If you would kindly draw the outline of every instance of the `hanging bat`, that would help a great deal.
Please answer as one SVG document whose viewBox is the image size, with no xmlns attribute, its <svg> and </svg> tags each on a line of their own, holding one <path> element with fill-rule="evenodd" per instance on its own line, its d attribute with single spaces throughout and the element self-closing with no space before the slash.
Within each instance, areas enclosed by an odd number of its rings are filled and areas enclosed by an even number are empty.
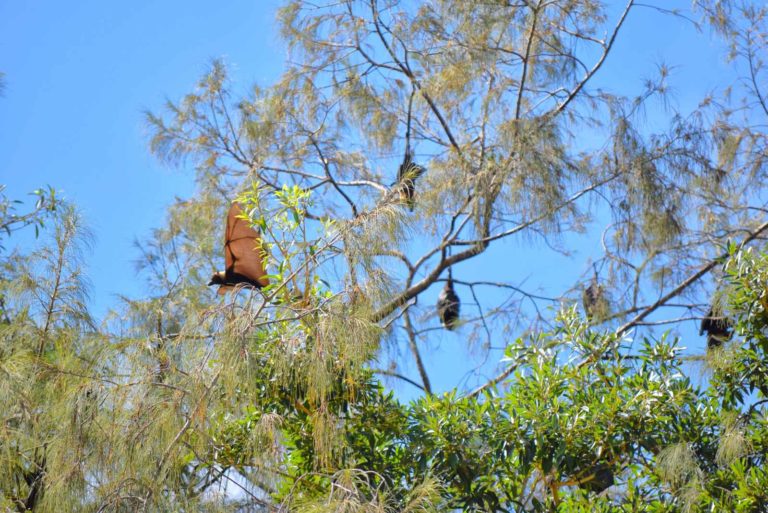
<svg viewBox="0 0 768 513">
<path fill-rule="evenodd" d="M 451 330 L 455 329 L 458 325 L 460 306 L 460 300 L 454 289 L 451 275 L 449 270 L 448 279 L 445 286 L 439 295 L 436 307 L 442 324 L 446 329 Z"/>
<path fill-rule="evenodd" d="M 582 292 L 582 302 L 587 319 L 591 321 L 600 314 L 600 308 L 603 297 L 603 288 L 595 280 Z"/>
<path fill-rule="evenodd" d="M 729 320 L 723 316 L 717 317 L 714 314 L 714 307 L 711 307 L 706 317 L 701 321 L 700 330 L 700 336 L 707 332 L 707 349 L 718 347 L 731 337 L 731 324 Z"/>
<path fill-rule="evenodd" d="M 604 463 L 600 463 L 590 471 L 590 478 L 580 483 L 579 486 L 585 489 L 598 494 L 601 493 L 611 486 L 613 486 L 615 482 L 613 473 L 610 467 Z"/>
<path fill-rule="evenodd" d="M 414 210 L 415 200 L 415 182 L 418 177 L 426 171 L 423 167 L 413 162 L 411 154 L 410 148 L 406 148 L 404 159 L 399 168 L 397 182 L 399 189 L 400 201 L 406 204 L 411 212 Z"/>
<path fill-rule="evenodd" d="M 219 285 L 218 293 L 223 294 L 238 285 L 260 288 L 269 284 L 264 265 L 265 256 L 260 233 L 250 225 L 248 221 L 241 218 L 242 214 L 241 206 L 237 203 L 233 203 L 227 215 L 224 246 L 225 266 L 225 271 L 214 273 L 208 285 Z"/>
</svg>

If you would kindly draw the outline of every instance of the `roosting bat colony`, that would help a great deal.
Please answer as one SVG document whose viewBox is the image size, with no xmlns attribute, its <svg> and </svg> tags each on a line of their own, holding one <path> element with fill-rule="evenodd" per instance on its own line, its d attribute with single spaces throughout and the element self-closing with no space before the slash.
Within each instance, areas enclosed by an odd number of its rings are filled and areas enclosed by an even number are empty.
<svg viewBox="0 0 768 513">
<path fill-rule="evenodd" d="M 227 214 L 224 245 L 225 263 L 225 271 L 214 272 L 208 285 L 219 285 L 218 293 L 223 294 L 237 287 L 261 288 L 269 284 L 265 268 L 266 256 L 260 232 L 253 228 L 243 213 L 242 208 L 237 202 L 233 202 Z M 413 213 L 416 202 L 416 180 L 426 172 L 425 168 L 415 162 L 410 142 L 411 105 L 409 102 L 408 122 L 406 127 L 404 156 L 397 172 L 397 180 L 391 185 L 400 201 Z M 455 290 L 450 266 L 447 279 L 438 297 L 436 310 L 441 323 L 446 330 L 455 330 L 459 325 L 460 300 Z M 731 322 L 721 314 L 717 315 L 714 304 L 700 323 L 700 336 L 706 332 L 708 349 L 718 347 L 731 338 L 732 332 Z M 607 301 L 604 288 L 599 282 L 597 268 L 591 283 L 582 291 L 582 303 L 586 317 L 591 321 L 598 321 L 606 315 Z"/>
<path fill-rule="evenodd" d="M 265 267 L 265 254 L 260 233 L 244 218 L 241 206 L 234 201 L 227 213 L 224 246 L 225 270 L 213 274 L 208 285 L 219 285 L 218 293 L 223 294 L 231 290 L 236 286 L 261 288 L 269 284 Z M 441 324 L 448 330 L 454 330 L 459 324 L 460 300 L 455 291 L 450 267 L 446 282 L 438 297 L 436 308 Z M 716 316 L 714 305 L 702 320 L 700 327 L 700 335 L 707 334 L 707 348 L 711 349 L 719 346 L 730 338 L 732 326 L 729 320 L 721 314 Z M 404 160 L 398 171 L 398 179 L 401 201 L 413 211 L 414 199 L 415 179 L 424 172 L 424 168 L 412 162 L 411 148 L 407 147 Z M 584 291 L 582 297 L 584 309 L 588 319 L 594 318 L 603 295 L 602 288 L 595 279 Z"/>
<path fill-rule="evenodd" d="M 263 245 L 261 235 L 244 217 L 242 208 L 237 202 L 233 202 L 228 212 L 226 223 L 224 243 L 225 270 L 213 273 L 208 286 L 219 285 L 218 293 L 223 294 L 237 287 L 261 288 L 269 284 L 265 267 L 266 255 Z M 449 330 L 453 330 L 458 326 L 460 301 L 454 289 L 450 267 L 447 281 L 439 295 L 436 307 L 442 325 Z M 423 170 L 420 166 L 410 164 L 410 153 L 406 151 L 406 159 L 400 169 L 400 174 L 406 165 Z M 407 204 L 412 210 L 413 192 L 413 182 L 411 178 Z"/>
<path fill-rule="evenodd" d="M 260 232 L 252 227 L 244 215 L 240 204 L 233 202 L 227 214 L 224 243 L 225 271 L 214 272 L 208 285 L 219 285 L 218 293 L 223 294 L 237 287 L 261 288 L 269 284 L 265 268 L 266 256 Z M 415 189 L 416 181 L 425 171 L 424 167 L 414 162 L 410 141 L 410 113 L 405 139 L 405 152 L 403 160 L 398 169 L 396 182 L 392 183 L 400 202 L 408 207 L 409 211 L 414 211 L 416 193 Z M 438 297 L 436 308 L 441 324 L 448 330 L 455 330 L 459 323 L 460 299 L 455 291 L 450 267 L 447 280 Z"/>
</svg>

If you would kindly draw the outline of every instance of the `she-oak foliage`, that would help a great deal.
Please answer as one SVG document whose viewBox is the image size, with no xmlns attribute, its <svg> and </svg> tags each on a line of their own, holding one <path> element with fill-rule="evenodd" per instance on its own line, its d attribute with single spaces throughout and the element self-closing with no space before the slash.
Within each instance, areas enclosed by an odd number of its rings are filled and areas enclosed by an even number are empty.
<svg viewBox="0 0 768 513">
<path fill-rule="evenodd" d="M 12 229 L 42 220 L 43 210 L 16 216 L 3 196 L 0 211 L 2 261 L 0 339 L 0 509 L 11 511 L 340 511 L 345 512 L 500 511 L 624 512 L 765 511 L 768 507 L 766 402 L 768 398 L 768 259 L 765 255 L 766 209 L 766 11 L 758 2 L 696 1 L 695 14 L 727 41 L 736 72 L 727 95 L 706 97 L 690 112 L 658 111 L 653 130 L 644 118 L 667 95 L 667 67 L 633 96 L 600 90 L 595 81 L 617 64 L 609 58 L 626 25 L 647 5 L 629 1 L 619 8 L 592 1 L 349 1 L 321 3 L 287 1 L 278 14 L 292 63 L 274 85 L 234 98 L 222 63 L 215 62 L 196 90 L 161 114 L 149 114 L 154 152 L 170 161 L 194 163 L 198 192 L 171 207 L 167 224 L 140 245 L 139 269 L 148 279 L 148 298 L 127 298 L 99 327 L 89 315 L 82 266 L 86 239 L 75 209 L 60 207 L 40 251 L 4 253 Z M 462 306 L 457 333 L 485 357 L 504 347 L 497 376 L 433 395 L 427 351 L 442 331 L 433 304 L 450 267 Z M 217 299 L 204 284 L 222 259 L 222 219 L 234 199 L 268 245 L 269 286 Z M 589 269 L 552 299 L 509 269 L 488 265 L 494 252 L 509 252 L 502 240 L 542 243 L 556 253 L 567 253 L 565 232 L 576 232 L 603 253 L 575 268 Z M 734 327 L 734 337 L 705 355 L 711 375 L 697 386 L 677 337 L 643 328 L 649 324 L 675 325 L 707 315 L 715 288 Z M 425 170 L 415 185 L 413 213 L 398 194 L 397 169 L 408 144 Z M 423 393 L 409 403 L 396 399 L 382 375 L 413 384 Z M 600 311 L 580 312 L 576 299 L 590 286 L 599 291 Z M 655 15 L 693 22 L 659 7 Z"/>
</svg>

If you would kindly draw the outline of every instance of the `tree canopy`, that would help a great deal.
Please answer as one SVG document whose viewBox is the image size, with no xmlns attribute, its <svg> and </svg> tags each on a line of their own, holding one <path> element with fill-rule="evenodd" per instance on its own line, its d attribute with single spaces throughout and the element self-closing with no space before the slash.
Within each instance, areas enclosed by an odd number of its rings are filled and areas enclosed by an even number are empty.
<svg viewBox="0 0 768 513">
<path fill-rule="evenodd" d="M 765 404 L 768 399 L 768 278 L 766 176 L 768 169 L 767 9 L 756 2 L 697 0 L 691 15 L 629 0 L 619 7 L 591 0 L 402 2 L 386 0 L 315 2 L 292 0 L 281 6 L 277 19 L 291 59 L 277 82 L 238 95 L 223 63 L 216 60 L 189 95 L 147 115 L 153 152 L 168 163 L 193 169 L 197 193 L 170 206 L 166 222 L 138 245 L 138 273 L 147 281 L 146 297 L 123 297 L 105 320 L 89 313 L 86 262 L 89 235 L 75 207 L 61 202 L 51 188 L 27 214 L 15 214 L 8 199 L 0 197 L 0 265 L 0 412 L 0 507 L 13 511 L 574 511 L 764 511 L 768 505 Z M 720 41 L 734 72 L 725 86 L 684 111 L 669 103 L 669 67 L 660 65 L 639 90 L 601 87 L 600 79 L 623 65 L 610 58 L 628 22 L 644 10 L 696 27 Z M 233 200 L 264 240 L 269 286 L 217 296 L 207 286 L 211 270 L 221 268 L 224 220 Z M 725 334 L 702 355 L 685 351 L 684 327 L 704 319 L 722 320 Z M 458 373 L 449 390 L 434 386 L 429 355 L 452 351 Z M 15 230 L 40 225 L 47 242 L 35 251 L 5 250 Z M 435 302 L 441 289 L 460 306 L 458 321 L 442 323 Z M 570 271 L 569 281 L 554 280 L 535 265 L 538 257 Z M 407 398 L 392 389 L 394 383 L 411 387 Z"/>
</svg>

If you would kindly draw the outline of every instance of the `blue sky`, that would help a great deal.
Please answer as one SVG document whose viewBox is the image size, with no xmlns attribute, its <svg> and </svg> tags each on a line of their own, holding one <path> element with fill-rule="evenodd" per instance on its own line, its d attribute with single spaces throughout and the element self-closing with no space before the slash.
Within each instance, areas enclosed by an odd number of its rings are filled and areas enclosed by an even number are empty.
<svg viewBox="0 0 768 513">
<path fill-rule="evenodd" d="M 6 91 L 0 102 L 0 184 L 8 184 L 7 195 L 21 199 L 30 191 L 49 183 L 78 205 L 96 238 L 88 263 L 93 287 L 92 302 L 98 316 L 114 304 L 114 294 L 142 296 L 143 284 L 134 271 L 133 261 L 138 257 L 132 241 L 146 237 L 152 228 L 163 225 L 165 208 L 177 197 L 187 197 L 193 192 L 192 173 L 165 167 L 150 154 L 143 112 L 148 109 L 161 113 L 165 98 L 177 100 L 190 91 L 213 58 L 223 58 L 231 67 L 231 78 L 241 92 L 255 82 L 266 86 L 277 77 L 287 56 L 277 37 L 274 13 L 278 0 L 207 2 L 201 0 L 121 3 L 90 0 L 77 1 L 0 1 L 0 70 L 6 74 Z M 643 78 L 651 75 L 658 62 L 674 65 L 672 105 L 686 111 L 708 90 L 714 89 L 728 68 L 718 60 L 717 43 L 707 34 L 696 33 L 690 26 L 648 10 L 639 10 L 628 22 L 596 85 L 639 93 Z M 562 269 L 557 262 L 530 256 L 537 252 L 518 241 L 509 244 L 510 252 L 525 256 L 520 265 L 536 261 L 527 273 L 547 272 L 555 282 L 567 271 L 569 279 L 585 269 Z M 447 334 L 437 342 L 429 363 L 433 369 L 449 368 L 457 353 L 450 350 L 462 335 Z M 690 1 L 663 2 L 665 7 L 689 7 Z M 446 373 L 451 385 L 456 385 L 456 374 Z M 510 265 L 500 259 L 496 265 Z"/>
<path fill-rule="evenodd" d="M 89 263 L 95 310 L 103 313 L 115 293 L 140 294 L 142 290 L 130 263 L 138 256 L 132 247 L 133 239 L 146 237 L 151 228 L 162 225 L 165 207 L 177 196 L 186 198 L 193 190 L 190 173 L 162 166 L 148 151 L 148 134 L 142 113 L 147 109 L 159 111 L 165 99 L 177 100 L 191 90 L 212 59 L 220 57 L 232 65 L 233 79 L 244 88 L 253 82 L 268 83 L 280 72 L 284 56 L 274 32 L 274 2 L 228 1 L 216 5 L 203 1 L 122 3 L 87 0 L 75 2 L 36 1 L 0 2 L 0 70 L 6 74 L 6 91 L 0 102 L 0 183 L 8 184 L 8 197 L 23 199 L 27 192 L 49 183 L 80 208 L 97 241 Z"/>
</svg>

